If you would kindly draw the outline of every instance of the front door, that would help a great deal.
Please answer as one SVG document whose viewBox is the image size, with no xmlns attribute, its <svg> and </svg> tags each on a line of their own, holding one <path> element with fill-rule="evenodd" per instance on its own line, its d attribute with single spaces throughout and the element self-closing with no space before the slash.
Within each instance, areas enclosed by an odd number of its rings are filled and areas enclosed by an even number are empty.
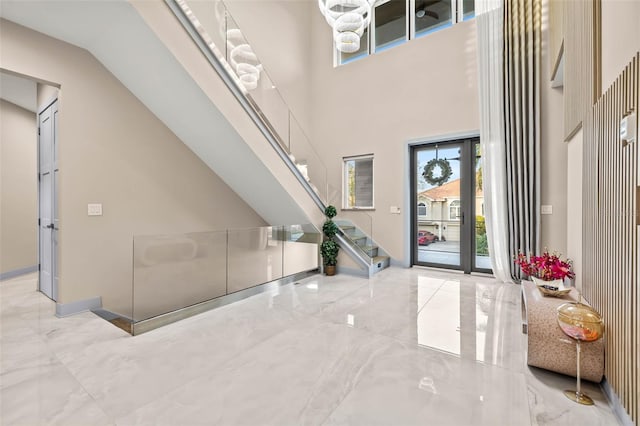
<svg viewBox="0 0 640 426">
<path fill-rule="evenodd" d="M 490 272 L 491 267 L 486 245 L 486 231 L 484 225 L 484 200 L 482 190 L 482 164 L 478 137 L 465 139 L 422 144 L 412 147 L 411 190 L 412 198 L 412 264 L 457 269 L 469 273 L 473 271 Z"/>
<path fill-rule="evenodd" d="M 53 300 L 57 300 L 57 286 L 58 282 L 57 263 L 58 219 L 57 209 L 58 163 L 57 157 L 58 113 L 58 104 L 57 100 L 39 114 L 38 172 L 39 238 L 39 290 Z"/>
</svg>

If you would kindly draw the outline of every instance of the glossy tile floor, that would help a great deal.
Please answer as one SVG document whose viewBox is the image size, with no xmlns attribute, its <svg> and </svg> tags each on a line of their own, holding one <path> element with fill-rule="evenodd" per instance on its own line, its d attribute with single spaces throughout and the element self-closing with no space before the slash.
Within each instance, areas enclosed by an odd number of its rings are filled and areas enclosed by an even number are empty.
<svg viewBox="0 0 640 426">
<path fill-rule="evenodd" d="M 597 401 L 594 407 L 579 406 L 565 398 L 560 391 L 573 386 L 573 379 L 525 366 L 525 337 L 521 333 L 519 286 L 498 284 L 491 279 L 415 268 L 411 269 L 388 268 L 369 280 L 346 275 L 331 277 L 318 276 L 193 317 L 134 338 L 89 312 L 62 319 L 55 318 L 53 303 L 35 291 L 35 275 L 0 282 L 1 312 L 0 425 L 58 424 L 63 425 L 307 425 L 611 425 L 617 423 L 597 385 L 584 383 L 587 392 Z"/>
</svg>

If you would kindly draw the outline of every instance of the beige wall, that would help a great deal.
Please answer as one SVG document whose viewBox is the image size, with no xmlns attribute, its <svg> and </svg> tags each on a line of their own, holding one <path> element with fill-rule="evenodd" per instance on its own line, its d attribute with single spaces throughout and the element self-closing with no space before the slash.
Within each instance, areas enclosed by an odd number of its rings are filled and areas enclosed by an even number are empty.
<svg viewBox="0 0 640 426">
<path fill-rule="evenodd" d="M 263 225 L 264 221 L 183 144 L 88 52 L 3 20 L 0 29 L 3 67 L 15 72 L 60 84 L 59 158 L 60 172 L 59 204 L 60 208 L 60 301 L 65 303 L 101 295 L 104 305 L 124 312 L 130 305 L 132 266 L 132 244 L 134 235 L 177 233 Z M 87 203 L 103 203 L 103 216 L 87 217 Z"/>
<path fill-rule="evenodd" d="M 603 94 L 623 70 L 632 58 L 640 49 L 640 1 L 634 0 L 601 0 L 602 20 L 602 90 Z"/>
<path fill-rule="evenodd" d="M 540 107 L 541 135 L 540 143 L 541 147 L 541 205 L 552 205 L 553 211 L 552 215 L 541 215 L 541 231 L 540 250 L 547 249 L 567 255 L 567 233 L 566 229 L 567 207 L 567 145 L 563 140 L 563 93 L 562 88 L 551 88 L 551 68 L 547 66 L 541 66 L 541 103 Z M 550 60 L 550 50 L 549 29 L 548 25 L 543 25 L 542 43 L 542 64 L 548 64 Z M 548 22 L 549 2 L 543 0 L 542 17 L 543 23 Z"/>
<path fill-rule="evenodd" d="M 576 274 L 575 284 L 577 288 L 582 289 L 582 217 L 583 213 L 582 208 L 582 178 L 583 132 L 582 129 L 567 143 L 568 153 L 567 172 L 567 219 L 566 223 L 567 233 L 567 249 L 566 253 L 567 257 L 573 260 L 573 269 Z"/>
<path fill-rule="evenodd" d="M 361 60 L 334 68 L 331 29 L 316 9 L 312 16 L 313 43 L 312 88 L 313 141 L 323 157 L 329 172 L 330 183 L 337 193 L 334 203 L 340 208 L 340 197 L 342 157 L 373 153 L 375 157 L 374 187 L 375 211 L 367 212 L 373 219 L 373 237 L 395 260 L 408 259 L 408 244 L 403 233 L 407 215 L 390 214 L 390 206 L 401 206 L 403 213 L 409 206 L 405 205 L 405 190 L 408 192 L 407 143 L 411 140 L 464 132 L 477 132 L 479 124 L 476 53 L 476 28 L 473 20 L 427 36 Z"/>
<path fill-rule="evenodd" d="M 37 265 L 37 130 L 36 114 L 6 101 L 0 99 L 0 274 L 30 267 Z"/>
</svg>

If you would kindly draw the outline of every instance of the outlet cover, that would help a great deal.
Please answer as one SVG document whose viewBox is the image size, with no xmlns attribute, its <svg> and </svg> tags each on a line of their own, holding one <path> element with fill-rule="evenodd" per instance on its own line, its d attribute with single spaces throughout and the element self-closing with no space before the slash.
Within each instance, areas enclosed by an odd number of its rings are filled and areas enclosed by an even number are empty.
<svg viewBox="0 0 640 426">
<path fill-rule="evenodd" d="M 87 208 L 88 216 L 100 216 L 103 214 L 102 211 L 102 204 L 96 203 L 91 203 L 87 205 Z"/>
<path fill-rule="evenodd" d="M 541 214 L 546 215 L 551 215 L 553 211 L 552 206 L 553 205 L 541 205 Z"/>
</svg>

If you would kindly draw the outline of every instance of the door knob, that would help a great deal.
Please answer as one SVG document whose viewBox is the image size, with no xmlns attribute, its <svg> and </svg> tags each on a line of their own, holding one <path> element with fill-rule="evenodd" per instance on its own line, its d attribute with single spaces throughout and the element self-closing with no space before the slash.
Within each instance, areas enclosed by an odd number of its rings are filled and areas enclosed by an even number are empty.
<svg viewBox="0 0 640 426">
<path fill-rule="evenodd" d="M 54 225 L 52 224 L 50 224 L 45 227 L 49 229 L 54 229 Z"/>
</svg>

